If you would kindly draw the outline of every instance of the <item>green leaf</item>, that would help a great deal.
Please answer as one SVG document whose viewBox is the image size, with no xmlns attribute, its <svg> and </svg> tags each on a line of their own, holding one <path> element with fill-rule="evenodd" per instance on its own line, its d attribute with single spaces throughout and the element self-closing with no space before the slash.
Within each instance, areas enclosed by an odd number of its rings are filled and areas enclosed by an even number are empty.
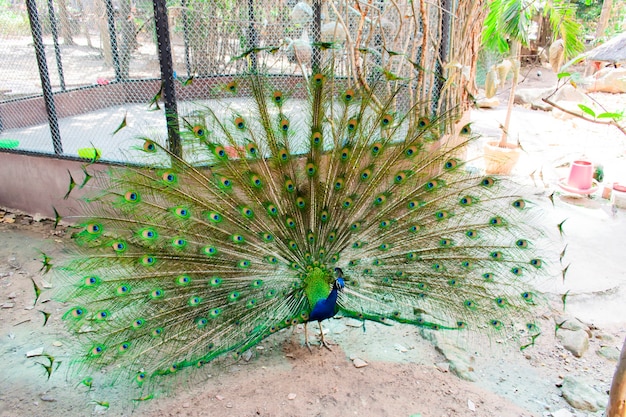
<svg viewBox="0 0 626 417">
<path fill-rule="evenodd" d="M 594 118 L 596 118 L 596 114 L 595 113 L 592 109 L 587 106 L 582 104 L 578 104 L 578 107 L 585 113 L 589 115 Z"/>
<path fill-rule="evenodd" d="M 571 73 L 567 72 L 562 72 L 557 74 L 557 77 L 559 80 L 566 77 L 570 77 L 571 75 Z"/>
<path fill-rule="evenodd" d="M 599 119 L 607 119 L 622 120 L 623 116 L 623 113 L 609 112 L 603 112 L 605 113 L 601 113 L 596 116 Z"/>
</svg>

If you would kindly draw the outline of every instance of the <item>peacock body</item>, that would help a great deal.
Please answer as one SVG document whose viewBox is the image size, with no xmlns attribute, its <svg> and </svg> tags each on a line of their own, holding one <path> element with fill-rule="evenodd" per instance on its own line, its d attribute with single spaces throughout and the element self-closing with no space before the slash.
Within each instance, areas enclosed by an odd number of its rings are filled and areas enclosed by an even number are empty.
<svg viewBox="0 0 626 417">
<path fill-rule="evenodd" d="M 75 366 L 91 385 L 90 372 L 107 367 L 117 382 L 127 381 L 149 392 L 153 383 L 204 365 L 228 352 L 237 357 L 278 330 L 309 321 L 322 321 L 340 311 L 343 316 L 386 323 L 397 322 L 438 329 L 508 333 L 529 344 L 540 331 L 532 318 L 539 299 L 532 284 L 548 270 L 546 257 L 537 243 L 544 233 L 534 227 L 533 203 L 519 195 L 507 179 L 477 174 L 461 159 L 466 145 L 474 139 L 468 126 L 453 128 L 456 114 L 421 118 L 416 106 L 402 112 L 396 104 L 403 99 L 399 91 L 355 88 L 328 72 L 319 72 L 302 82 L 300 93 L 280 88 L 277 81 L 252 74 L 235 79 L 223 88 L 228 91 L 244 90 L 254 98 L 252 107 L 241 110 L 227 104 L 221 112 L 206 106 L 183 118 L 186 160 L 171 153 L 155 139 L 143 138 L 141 148 L 151 168 L 125 167 L 94 175 L 89 184 L 95 191 L 86 199 L 76 238 L 78 253 L 63 267 L 59 298 L 69 304 L 63 318 L 82 343 L 74 359 Z M 444 129 L 456 131 L 442 139 Z"/>
</svg>

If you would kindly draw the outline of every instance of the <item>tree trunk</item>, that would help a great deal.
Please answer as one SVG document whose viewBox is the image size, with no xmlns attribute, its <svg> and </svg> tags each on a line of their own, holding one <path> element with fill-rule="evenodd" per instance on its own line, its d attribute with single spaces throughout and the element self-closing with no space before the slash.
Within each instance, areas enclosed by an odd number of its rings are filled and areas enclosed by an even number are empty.
<svg viewBox="0 0 626 417">
<path fill-rule="evenodd" d="M 608 25 L 608 21 L 610 16 L 613 4 L 613 0 L 604 0 L 600 17 L 598 23 L 595 36 L 597 40 L 605 35 L 605 31 Z"/>
<path fill-rule="evenodd" d="M 64 0 L 56 0 L 59 8 L 59 12 L 61 27 L 61 36 L 63 37 L 63 41 L 65 45 L 74 45 L 72 34 L 72 30 L 68 11 L 66 1 Z"/>
<path fill-rule="evenodd" d="M 122 0 L 119 4 L 119 11 L 121 18 L 119 21 L 119 31 L 121 39 L 120 52 L 120 71 L 122 79 L 128 79 L 129 77 L 130 62 L 132 53 L 137 47 L 136 30 L 136 26 L 133 19 L 131 0 Z"/>
<path fill-rule="evenodd" d="M 610 391 L 609 402 L 606 412 L 606 417 L 626 417 L 626 337 L 621 350 L 620 358 L 614 374 Z"/>
<path fill-rule="evenodd" d="M 517 41 L 512 41 L 511 49 L 513 53 L 510 61 L 513 63 L 513 77 L 510 91 L 505 121 L 502 129 L 503 131 L 499 144 L 499 147 L 506 147 L 511 115 L 513 109 L 515 96 L 516 87 L 519 79 L 520 65 L 520 60 L 519 60 L 521 49 L 521 43 Z"/>
</svg>

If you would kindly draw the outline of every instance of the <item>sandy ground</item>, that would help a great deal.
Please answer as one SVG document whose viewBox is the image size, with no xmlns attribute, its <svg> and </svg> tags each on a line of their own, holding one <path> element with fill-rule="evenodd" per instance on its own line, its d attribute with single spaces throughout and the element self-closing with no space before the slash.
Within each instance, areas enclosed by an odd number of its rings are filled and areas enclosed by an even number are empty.
<svg viewBox="0 0 626 417">
<path fill-rule="evenodd" d="M 537 195 L 547 196 L 555 191 L 554 208 L 546 205 L 546 211 L 553 219 L 566 219 L 565 230 L 568 247 L 566 262 L 571 262 L 566 282 L 557 279 L 544 285 L 554 302 L 555 311 L 545 310 L 540 328 L 547 329 L 534 347 L 523 352 L 497 340 L 455 340 L 469 355 L 474 382 L 464 381 L 447 371 L 442 354 L 416 328 L 400 325 L 389 327 L 368 323 L 365 329 L 343 318 L 328 322 L 328 338 L 338 345 L 331 351 L 314 349 L 312 353 L 302 346 L 303 330 L 284 331 L 264 341 L 245 361 L 225 358 L 204 370 L 206 378 L 197 384 L 183 385 L 174 395 L 145 402 L 133 409 L 123 406 L 116 388 L 95 395 L 65 379 L 64 363 L 47 380 L 41 357 L 26 358 L 26 352 L 42 347 L 59 362 L 67 361 L 68 344 L 58 316 L 64 307 L 47 300 L 33 308 L 34 292 L 31 278 L 43 285 L 47 278 L 41 275 L 40 250 L 57 259 L 70 241 L 64 230 L 54 230 L 49 221 L 32 222 L 18 214 L 14 223 L 0 222 L 0 417 L 37 416 L 135 415 L 140 416 L 395 416 L 540 416 L 566 408 L 575 416 L 602 415 L 573 409 L 562 397 L 559 386 L 565 376 L 587 377 L 600 392 L 607 392 L 616 363 L 596 354 L 602 346 L 619 348 L 626 335 L 626 269 L 621 264 L 626 233 L 626 211 L 601 198 L 601 188 L 592 198 L 564 193 L 557 183 L 568 174 L 566 163 L 582 157 L 605 166 L 605 183 L 616 181 L 626 182 L 626 140 L 617 130 L 580 121 L 556 119 L 549 113 L 516 108 L 511 129 L 526 150 L 513 173 L 523 182 L 535 186 Z M 579 359 L 563 348 L 550 331 L 558 314 L 576 317 L 591 327 L 590 349 Z M 477 131 L 495 134 L 504 118 L 504 105 L 496 109 L 476 111 L 473 115 Z M 601 100 L 615 109 L 626 107 L 623 96 L 599 95 Z M 569 291 L 566 313 L 558 310 L 560 295 Z M 39 310 L 55 313 L 48 324 L 42 327 L 44 316 Z M 356 369 L 351 359 L 357 356 L 369 365 Z M 481 153 L 479 144 L 469 155 Z M 108 409 L 97 403 L 107 401 Z"/>
</svg>

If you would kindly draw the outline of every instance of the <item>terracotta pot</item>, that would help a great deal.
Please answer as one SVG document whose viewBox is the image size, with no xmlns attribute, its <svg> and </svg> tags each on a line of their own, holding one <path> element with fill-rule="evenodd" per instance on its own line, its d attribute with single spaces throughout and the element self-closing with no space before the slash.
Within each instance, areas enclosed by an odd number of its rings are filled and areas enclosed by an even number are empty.
<svg viewBox="0 0 626 417">
<path fill-rule="evenodd" d="M 578 160 L 573 162 L 571 166 L 569 176 L 567 180 L 567 186 L 574 188 L 581 190 L 588 190 L 592 188 L 593 182 L 593 165 L 591 162 Z"/>
<path fill-rule="evenodd" d="M 485 164 L 485 170 L 487 174 L 502 174 L 506 175 L 510 174 L 518 160 L 521 152 L 520 148 L 515 144 L 506 143 L 504 147 L 500 147 L 498 141 L 485 143 L 483 156 Z"/>
</svg>

